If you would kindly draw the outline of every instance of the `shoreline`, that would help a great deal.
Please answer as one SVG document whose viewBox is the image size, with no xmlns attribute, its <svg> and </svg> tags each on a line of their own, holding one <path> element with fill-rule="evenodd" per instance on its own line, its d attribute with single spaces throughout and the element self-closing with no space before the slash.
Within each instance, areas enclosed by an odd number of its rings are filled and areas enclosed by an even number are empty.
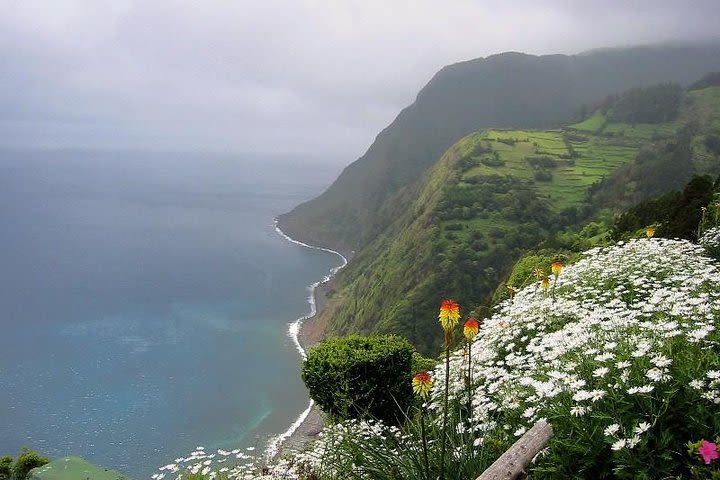
<svg viewBox="0 0 720 480">
<path fill-rule="evenodd" d="M 347 265 L 348 261 L 346 256 L 339 252 L 328 248 L 311 245 L 294 239 L 288 235 L 280 228 L 278 218 L 274 217 L 273 224 L 275 231 L 282 237 L 290 242 L 307 248 L 324 251 L 338 256 L 343 260 L 341 264 L 330 269 L 329 273 L 317 281 L 308 286 L 309 294 L 307 300 L 310 305 L 310 312 L 298 318 L 288 325 L 288 335 L 292 340 L 302 361 L 307 358 L 306 350 L 318 343 L 319 339 L 309 337 L 307 330 L 303 331 L 303 324 L 312 322 L 318 311 L 318 290 L 323 301 L 326 293 L 325 287 L 338 272 Z M 264 455 L 266 459 L 272 459 L 288 449 L 300 447 L 319 434 L 324 424 L 323 416 L 313 400 L 309 400 L 307 407 L 300 414 L 287 430 L 271 439 L 268 443 Z"/>
</svg>

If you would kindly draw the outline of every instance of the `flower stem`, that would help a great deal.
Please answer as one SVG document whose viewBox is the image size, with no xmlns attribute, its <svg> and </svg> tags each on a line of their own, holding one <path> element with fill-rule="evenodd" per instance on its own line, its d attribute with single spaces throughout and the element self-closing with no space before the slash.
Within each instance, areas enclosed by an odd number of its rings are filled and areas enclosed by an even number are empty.
<svg viewBox="0 0 720 480">
<path fill-rule="evenodd" d="M 425 469 L 425 479 L 430 480 L 430 473 L 428 456 L 427 447 L 427 439 L 425 426 L 424 415 L 424 410 L 425 409 L 421 408 L 420 415 L 420 421 L 422 442 L 424 463 Z"/>
<path fill-rule="evenodd" d="M 471 355 L 472 347 L 472 341 L 468 341 L 468 360 L 467 383 L 467 393 L 468 397 L 467 404 L 467 415 L 468 425 L 470 432 L 471 440 L 468 445 L 470 454 L 472 456 L 474 444 L 474 431 L 472 427 L 472 393 L 473 389 L 472 378 L 472 359 Z"/>
<path fill-rule="evenodd" d="M 444 474 L 446 446 L 446 433 L 448 413 L 449 381 L 449 353 L 450 349 L 449 332 L 445 331 L 445 380 L 444 397 L 443 420 L 443 424 L 441 434 L 441 445 L 440 468 L 440 480 L 444 480 Z"/>
</svg>

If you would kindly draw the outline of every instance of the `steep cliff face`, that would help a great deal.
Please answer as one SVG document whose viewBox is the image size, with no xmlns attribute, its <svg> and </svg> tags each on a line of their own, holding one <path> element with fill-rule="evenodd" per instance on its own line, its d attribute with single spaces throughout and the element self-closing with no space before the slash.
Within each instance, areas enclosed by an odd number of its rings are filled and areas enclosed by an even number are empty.
<svg viewBox="0 0 720 480">
<path fill-rule="evenodd" d="M 402 111 L 392 123 L 381 132 L 365 154 L 346 168 L 325 193 L 280 217 L 282 228 L 296 238 L 316 244 L 346 250 L 355 250 L 371 241 L 393 222 L 397 208 L 385 204 L 397 196 L 402 188 L 411 185 L 455 142 L 467 134 L 482 128 L 541 128 L 554 125 L 567 119 L 584 105 L 631 87 L 667 81 L 689 84 L 706 72 L 720 69 L 720 46 L 694 46 L 690 47 L 644 47 L 597 51 L 571 56 L 559 55 L 535 56 L 516 53 L 506 53 L 443 67 L 419 93 L 414 103 Z"/>
<path fill-rule="evenodd" d="M 656 113 L 661 122 L 628 124 L 615 120 L 625 97 L 609 103 L 582 122 L 552 130 L 483 130 L 466 136 L 452 146 L 419 180 L 399 190 L 385 202 L 380 214 L 389 219 L 388 226 L 367 242 L 337 279 L 336 288 L 318 319 L 331 335 L 354 333 L 397 333 L 407 337 L 423 352 L 433 354 L 441 341 L 435 318 L 438 303 L 444 296 L 459 300 L 467 312 L 484 303 L 524 251 L 566 226 L 583 224 L 601 207 L 623 207 L 648 196 L 683 186 L 694 173 L 720 174 L 720 158 L 707 139 L 720 134 L 720 86 L 686 92 L 676 90 L 679 100 L 668 101 L 668 112 Z M 635 94 L 645 95 L 636 108 L 641 111 L 648 103 L 655 104 L 655 90 L 648 89 Z"/>
</svg>

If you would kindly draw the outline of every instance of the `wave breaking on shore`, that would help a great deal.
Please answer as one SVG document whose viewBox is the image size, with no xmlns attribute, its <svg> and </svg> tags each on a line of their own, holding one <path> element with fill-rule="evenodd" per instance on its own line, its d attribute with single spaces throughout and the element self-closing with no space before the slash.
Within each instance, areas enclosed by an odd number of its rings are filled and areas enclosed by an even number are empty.
<svg viewBox="0 0 720 480">
<path fill-rule="evenodd" d="M 347 258 L 339 252 L 328 248 L 311 245 L 292 238 L 282 231 L 278 224 L 278 218 L 273 218 L 273 225 L 276 232 L 283 238 L 292 243 L 308 248 L 335 254 L 341 258 L 342 263 L 339 265 L 330 269 L 329 273 L 320 280 L 313 283 L 307 287 L 309 294 L 307 300 L 310 306 L 310 312 L 300 317 L 288 325 L 288 335 L 292 340 L 302 360 L 307 359 L 307 354 L 300 341 L 300 333 L 303 322 L 307 321 L 317 314 L 316 291 L 318 287 L 328 282 L 339 271 L 347 265 Z M 291 436 L 303 423 L 311 411 L 314 403 L 311 399 L 307 407 L 286 431 L 274 437 L 269 441 L 265 451 L 266 458 L 272 458 L 277 455 L 283 442 Z"/>
</svg>

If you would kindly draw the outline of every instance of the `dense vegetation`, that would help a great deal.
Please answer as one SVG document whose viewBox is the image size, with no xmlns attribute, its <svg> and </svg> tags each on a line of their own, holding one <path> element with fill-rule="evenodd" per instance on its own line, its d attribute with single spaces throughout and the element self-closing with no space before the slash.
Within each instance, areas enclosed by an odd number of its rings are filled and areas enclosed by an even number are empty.
<svg viewBox="0 0 720 480">
<path fill-rule="evenodd" d="M 720 133 L 720 87 L 711 87 L 682 94 L 687 98 L 676 119 L 669 122 L 633 125 L 614 121 L 599 110 L 585 121 L 556 131 L 488 130 L 471 134 L 455 144 L 415 186 L 399 191 L 393 213 L 394 223 L 359 252 L 340 276 L 331 299 L 319 318 L 333 335 L 353 333 L 398 333 L 410 339 L 422 353 L 436 355 L 441 339 L 431 320 L 436 296 L 453 297 L 472 310 L 488 303 L 497 285 L 522 253 L 567 227 L 581 225 L 601 214 L 603 207 L 616 210 L 683 186 L 696 173 L 720 174 L 719 156 L 707 147 L 707 140 Z M 709 185 L 700 180 L 655 223 L 659 223 L 674 215 L 677 225 L 666 224 L 665 229 L 686 229 L 698 218 L 682 214 L 684 208 L 705 201 Z M 654 94 L 644 97 L 648 103 L 655 103 Z M 638 110 L 645 110 L 644 103 L 635 101 Z"/>
<path fill-rule="evenodd" d="M 658 197 L 644 201 L 625 212 L 616 219 L 614 226 L 613 237 L 618 240 L 648 226 L 658 225 L 654 236 L 668 238 L 680 238 L 692 240 L 697 240 L 699 231 L 697 226 L 702 224 L 705 207 L 710 203 L 717 191 L 720 191 L 720 177 L 714 182 L 710 175 L 694 177 L 685 187 L 682 192 L 674 191 Z"/>
<path fill-rule="evenodd" d="M 347 250 L 355 250 L 382 234 L 395 217 L 398 200 L 411 201 L 398 192 L 417 180 L 454 143 L 467 134 L 482 128 L 545 128 L 566 120 L 584 104 L 590 104 L 600 98 L 632 87 L 649 85 L 659 82 L 675 82 L 686 86 L 708 71 L 720 70 L 720 48 L 715 47 L 648 47 L 595 51 L 573 56 L 555 55 L 541 56 L 507 53 L 460 63 L 443 68 L 419 93 L 414 103 L 402 111 L 390 126 L 381 132 L 365 154 L 347 168 L 325 193 L 280 218 L 281 225 L 290 235 L 310 243 Z M 537 173 L 541 182 L 550 171 Z"/>
<path fill-rule="evenodd" d="M 672 121 L 678 116 L 683 97 L 683 92 L 681 86 L 674 84 L 660 84 L 644 88 L 634 88 L 626 92 L 615 101 L 609 116 L 612 121 L 634 125 L 638 123 L 654 124 Z"/>
<path fill-rule="evenodd" d="M 444 472 L 464 466 L 463 474 L 445 478 L 474 478 L 505 448 L 542 417 L 553 425 L 555 434 L 548 448 L 529 470 L 529 479 L 600 479 L 717 478 L 720 468 L 717 451 L 720 423 L 716 408 L 720 401 L 720 288 L 717 283 L 719 264 L 704 255 L 703 248 L 686 241 L 651 238 L 626 242 L 582 253 L 582 260 L 558 273 L 545 289 L 538 280 L 517 292 L 513 299 L 502 302 L 492 316 L 484 321 L 468 355 L 467 348 L 452 355 L 448 372 L 452 429 L 432 429 L 429 443 L 417 427 L 418 416 L 401 430 L 387 429 L 376 423 L 349 422 L 331 427 L 313 450 L 277 467 L 280 472 L 302 465 L 320 479 L 359 478 L 437 478 L 444 470 L 437 452 L 445 441 L 455 453 Z M 426 425 L 442 425 L 446 371 L 439 366 L 432 374 L 433 386 L 427 409 L 418 412 Z M 423 463 L 425 443 L 429 446 L 428 463 Z M 393 460 L 399 477 L 392 477 Z"/>
</svg>

